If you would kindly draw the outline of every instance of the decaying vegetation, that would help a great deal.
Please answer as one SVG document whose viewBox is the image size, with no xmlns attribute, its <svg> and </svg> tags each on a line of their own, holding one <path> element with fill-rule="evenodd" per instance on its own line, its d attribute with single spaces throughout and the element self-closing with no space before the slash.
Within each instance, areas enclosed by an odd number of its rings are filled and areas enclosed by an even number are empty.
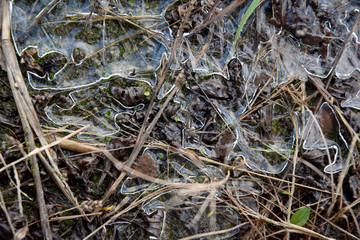
<svg viewBox="0 0 360 240">
<path fill-rule="evenodd" d="M 360 200 L 359 143 L 360 115 L 359 94 L 360 90 L 359 43 L 359 10 L 351 12 L 332 3 L 324 7 L 320 1 L 246 1 L 242 0 L 226 1 L 197 0 L 181 1 L 52 1 L 39 8 L 36 1 L 16 1 L 2 0 L 1 8 L 0 100 L 1 148 L 0 161 L 0 239 L 225 239 L 360 239 Z M 19 49 L 33 33 L 45 32 L 55 48 L 61 44 L 50 38 L 74 34 L 74 42 L 82 42 L 71 50 L 71 58 L 59 51 L 45 50 L 40 46 Z M 14 5 L 12 18 L 27 4 L 35 11 L 40 8 L 33 18 L 25 16 L 29 24 L 22 29 L 16 21 L 10 21 L 10 4 Z M 83 5 L 88 12 L 61 12 L 65 7 Z M 130 69 L 136 59 L 140 65 Z M 127 12 L 131 7 L 139 12 Z M 352 1 L 343 1 L 350 7 Z M 154 9 L 161 9 L 157 16 Z"/>
</svg>

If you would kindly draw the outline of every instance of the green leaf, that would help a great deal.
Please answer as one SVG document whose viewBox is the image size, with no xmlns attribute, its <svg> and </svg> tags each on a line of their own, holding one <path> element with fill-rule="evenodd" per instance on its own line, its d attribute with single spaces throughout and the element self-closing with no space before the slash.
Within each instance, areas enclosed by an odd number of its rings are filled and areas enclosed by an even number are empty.
<svg viewBox="0 0 360 240">
<path fill-rule="evenodd" d="M 215 211 L 215 209 L 213 210 L 209 213 L 208 213 L 207 217 L 211 217 L 211 214 L 212 216 Z"/>
<path fill-rule="evenodd" d="M 308 220 L 310 216 L 310 209 L 306 207 L 303 207 L 294 213 L 290 220 L 291 223 L 300 226 L 304 226 L 305 224 Z"/>
<path fill-rule="evenodd" d="M 145 97 L 146 96 L 150 96 L 150 90 L 149 92 L 148 90 L 144 92 Z"/>
<path fill-rule="evenodd" d="M 249 18 L 258 6 L 260 4 L 261 0 L 253 0 L 244 14 L 238 26 L 238 28 L 233 42 L 231 48 L 228 58 L 229 61 L 232 57 L 233 57 L 236 45 L 238 40 L 240 36 L 240 34 L 245 24 Z"/>
</svg>

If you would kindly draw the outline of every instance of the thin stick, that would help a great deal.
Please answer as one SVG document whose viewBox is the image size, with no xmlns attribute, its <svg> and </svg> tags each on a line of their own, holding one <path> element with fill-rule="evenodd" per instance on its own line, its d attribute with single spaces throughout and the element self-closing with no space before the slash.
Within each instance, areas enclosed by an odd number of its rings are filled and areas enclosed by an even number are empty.
<svg viewBox="0 0 360 240">
<path fill-rule="evenodd" d="M 40 148 L 36 148 L 30 152 L 30 153 L 23 157 L 1 168 L 0 167 L 0 172 L 4 171 L 4 170 L 21 162 L 28 158 L 45 150 L 57 145 L 62 141 L 66 139 L 70 138 L 75 135 L 90 127 L 90 125 L 87 125 L 62 138 L 59 139 L 51 143 L 41 147 Z"/>
</svg>

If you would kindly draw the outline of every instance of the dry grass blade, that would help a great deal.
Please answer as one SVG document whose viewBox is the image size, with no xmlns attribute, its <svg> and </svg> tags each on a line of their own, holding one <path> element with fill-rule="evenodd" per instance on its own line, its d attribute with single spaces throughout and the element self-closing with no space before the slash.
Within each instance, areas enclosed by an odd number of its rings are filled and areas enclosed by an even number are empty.
<svg viewBox="0 0 360 240">
<path fill-rule="evenodd" d="M 245 2 L 245 0 L 236 0 L 234 1 L 224 9 L 222 10 L 216 15 L 212 17 L 211 18 L 200 25 L 196 26 L 193 30 L 194 33 L 214 22 L 229 13 L 236 9 L 236 8 Z"/>
<path fill-rule="evenodd" d="M 169 191 L 171 189 L 178 189 L 178 195 L 187 194 L 192 194 L 202 192 L 209 191 L 209 189 L 219 188 L 228 181 L 229 175 L 229 171 L 228 174 L 225 178 L 215 182 L 209 183 L 177 183 L 166 181 L 148 176 L 133 169 L 119 162 L 114 166 L 117 166 L 119 170 L 126 171 L 132 175 L 154 183 L 166 185 L 166 187 L 152 193 L 137 201 L 133 201 L 127 208 L 121 211 L 113 216 L 105 223 L 83 239 L 84 240 L 88 239 L 94 235 L 95 233 L 99 231 L 104 227 L 114 221 L 120 216 L 126 212 L 136 207 L 141 203 L 151 199 L 156 196 L 159 196 L 159 192 Z M 104 153 L 108 158 L 114 162 L 114 159 L 108 151 L 104 150 Z"/>
<path fill-rule="evenodd" d="M 233 231 L 234 230 L 245 226 L 249 224 L 245 222 L 246 223 L 242 223 L 235 226 L 234 227 L 222 230 L 210 232 L 198 234 L 183 238 L 179 239 L 182 240 L 186 240 L 197 239 L 205 237 L 209 237 L 215 235 L 221 234 Z"/>
<path fill-rule="evenodd" d="M 292 206 L 293 200 L 292 196 L 294 195 L 295 190 L 296 172 L 296 168 L 298 160 L 298 156 L 300 147 L 299 139 L 300 139 L 298 131 L 295 131 L 295 148 L 294 157 L 292 158 L 293 164 L 292 175 L 292 180 L 290 193 L 290 197 L 287 210 L 288 212 L 287 219 L 289 223 L 290 221 L 290 220 L 292 212 Z M 294 125 L 295 130 L 300 128 L 299 123 L 295 115 L 296 114 L 291 113 L 291 119 Z"/>
<path fill-rule="evenodd" d="M 46 205 L 42 188 L 42 184 L 39 172 L 36 155 L 40 156 L 40 159 L 45 167 L 55 180 L 57 184 L 74 206 L 79 204 L 73 195 L 71 190 L 67 183 L 62 180 L 63 178 L 52 158 L 52 156 L 47 149 L 58 144 L 61 140 L 48 144 L 41 130 L 40 125 L 38 120 L 23 79 L 21 74 L 11 42 L 9 41 L 10 37 L 9 12 L 8 10 L 9 2 L 3 2 L 2 43 L 2 49 L 5 53 L 5 57 L 8 75 L 13 94 L 20 114 L 28 143 L 30 144 L 31 152 L 23 157 L 1 168 L 0 172 L 5 170 L 30 157 L 32 158 L 32 167 L 36 184 L 37 200 L 38 198 L 42 228 L 46 239 L 52 239 L 52 233 L 49 222 Z M 43 145 L 41 148 L 36 148 L 32 131 L 34 131 Z M 50 165 L 47 159 L 41 154 L 41 151 L 45 151 L 50 161 Z M 22 236 L 25 230 L 21 230 L 16 233 L 16 237 Z M 75 134 L 70 134 L 68 138 L 74 135 Z M 79 212 L 83 212 L 80 208 Z"/>
<path fill-rule="evenodd" d="M 78 219 L 84 217 L 98 216 L 102 214 L 102 212 L 96 212 L 94 213 L 85 214 L 77 215 L 68 216 L 58 217 L 52 217 L 51 216 L 50 221 L 62 221 L 74 219 Z"/>
<path fill-rule="evenodd" d="M 327 78 L 326 86 L 323 88 L 328 89 L 329 86 L 335 73 L 340 60 L 348 46 L 352 38 L 354 37 L 353 34 L 360 20 L 360 13 L 358 10 L 355 21 L 352 27 L 349 32 L 347 37 L 345 40 L 341 49 L 337 54 L 330 73 L 329 72 L 329 76 Z M 319 109 L 323 99 L 321 98 L 319 101 L 319 102 L 316 109 Z"/>
<path fill-rule="evenodd" d="M 341 49 L 338 53 L 334 62 L 327 82 L 325 87 L 326 89 L 328 88 L 332 78 L 334 76 L 335 72 L 340 60 L 349 44 L 352 38 L 354 37 L 353 34 L 360 20 L 360 11 L 357 11 L 357 13 L 356 18 L 352 27 L 349 32 L 347 37 L 345 40 Z"/>
<path fill-rule="evenodd" d="M 13 235 L 15 235 L 15 229 L 12 223 L 11 218 L 7 210 L 2 191 L 0 189 L 0 206 L 3 212 L 4 213 L 7 220 L 10 228 Z"/>
<path fill-rule="evenodd" d="M 28 25 L 25 31 L 26 32 L 37 23 L 41 20 L 41 18 L 47 14 L 54 6 L 60 2 L 60 0 L 52 0 L 49 4 L 45 5 L 47 6 L 43 8 L 36 16 L 36 17 L 33 22 L 29 24 L 29 27 Z"/>
<path fill-rule="evenodd" d="M 7 0 L 3 5 L 2 40 L 2 48 L 5 57 L 8 73 L 9 80 L 18 110 L 22 120 L 23 126 L 33 152 L 26 157 L 35 157 L 34 155 L 38 152 L 41 161 L 48 171 L 51 176 L 55 179 L 58 186 L 73 205 L 78 207 L 78 203 L 72 192 L 72 191 L 66 182 L 62 180 L 64 178 L 48 149 L 50 147 L 55 145 L 49 145 L 43 133 L 34 107 L 29 93 L 20 70 L 12 43 L 10 41 L 10 28 L 9 3 Z M 35 146 L 33 134 L 36 135 L 43 147 L 38 150 Z M 2 171 L 7 167 L 12 166 L 25 159 L 25 157 L 20 160 L 18 160 L 2 168 L 0 171 Z M 44 150 L 48 159 L 41 156 L 40 152 Z M 48 229 L 48 232 L 50 232 L 49 224 L 46 224 Z M 38 185 L 41 183 L 40 179 L 37 179 Z M 42 190 L 38 189 L 39 194 L 41 195 Z M 35 161 L 34 169 L 37 169 Z M 47 234 L 51 239 L 51 233 Z M 43 201 L 44 209 L 46 204 Z M 44 220 L 47 217 L 43 217 Z"/>
<path fill-rule="evenodd" d="M 341 194 L 343 191 L 343 183 L 346 175 L 347 175 L 349 168 L 350 170 L 351 164 L 350 166 L 350 161 L 353 157 L 353 153 L 357 139 L 355 138 L 354 137 L 350 146 L 350 150 L 347 157 L 346 162 L 346 166 L 341 172 L 339 177 L 337 186 L 336 191 L 337 195 L 343 197 L 343 194 Z M 328 215 L 332 212 L 334 205 L 335 207 L 336 201 L 334 200 L 330 206 L 328 211 Z M 359 227 L 357 223 L 357 228 Z"/>
<path fill-rule="evenodd" d="M 247 214 L 255 218 L 263 220 L 275 226 L 278 226 L 284 228 L 288 231 L 295 230 L 293 231 L 298 231 L 302 233 L 306 234 L 310 236 L 322 239 L 331 240 L 336 240 L 333 238 L 327 237 L 323 235 L 311 230 L 304 227 L 300 227 L 300 226 L 283 221 L 275 221 L 262 215 L 252 211 Z"/>
<path fill-rule="evenodd" d="M 31 130 L 30 124 L 30 120 L 27 113 L 31 113 L 24 110 L 24 96 L 18 91 L 19 85 L 15 79 L 19 79 L 22 80 L 22 77 L 19 66 L 17 62 L 16 55 L 12 45 L 10 41 L 10 18 L 9 1 L 2 1 L 2 36 L 2 51 L 4 52 L 6 67 L 10 84 L 20 116 L 21 116 L 22 123 L 30 149 L 33 150 L 35 149 L 35 144 L 33 134 Z M 41 176 L 40 178 L 39 168 L 36 156 L 32 156 L 31 159 L 33 174 L 35 182 L 37 199 L 39 207 L 40 216 L 41 222 L 41 226 L 45 239 L 52 240 L 52 232 L 50 227 L 46 205 L 44 197 L 44 193 L 42 187 Z M 17 238 L 23 236 L 23 230 L 22 230 L 13 235 Z M 26 225 L 25 232 L 26 236 L 27 227 Z"/>
<path fill-rule="evenodd" d="M 14 240 L 21 240 L 25 238 L 27 234 L 28 230 L 28 226 L 27 225 L 23 227 L 16 232 L 14 236 Z"/>
<path fill-rule="evenodd" d="M 81 128 L 62 138 L 60 138 L 53 142 L 47 145 L 43 146 L 39 148 L 36 148 L 29 153 L 25 156 L 1 168 L 0 171 L 1 172 L 8 168 L 17 164 L 22 161 L 23 161 L 28 158 L 40 153 L 45 150 L 57 145 L 58 145 L 63 141 L 70 138 L 79 133 L 83 131 L 89 127 L 89 125 Z"/>
<path fill-rule="evenodd" d="M 168 63 L 164 65 L 160 73 L 159 79 L 153 94 L 150 101 L 149 106 L 145 114 L 145 118 L 142 126 L 137 137 L 136 144 L 129 158 L 128 162 L 128 166 L 131 166 L 140 152 L 145 142 L 161 115 L 167 105 L 177 91 L 182 85 L 185 79 L 183 78 L 185 77 L 183 71 L 178 76 L 174 87 L 164 103 L 161 107 L 156 116 L 152 122 L 146 130 L 146 128 L 149 117 L 154 105 L 154 102 L 158 92 L 174 59 L 175 54 L 175 50 L 179 42 L 182 37 L 182 34 L 178 34 L 177 38 L 175 40 L 170 57 Z M 123 172 L 116 180 L 112 185 L 103 198 L 104 203 L 115 190 L 126 175 Z"/>
<path fill-rule="evenodd" d="M 204 164 L 200 162 L 205 162 L 219 166 L 221 166 L 230 171 L 234 171 L 235 170 L 239 171 L 264 178 L 281 182 L 288 184 L 290 184 L 293 182 L 276 177 L 259 173 L 239 167 L 229 166 L 231 165 L 226 164 L 198 155 L 193 151 L 186 149 L 175 148 L 165 144 L 153 144 L 146 146 L 148 147 L 157 148 L 171 151 L 175 153 L 179 153 L 185 156 L 195 164 Z M 91 146 L 85 143 L 73 140 L 63 139 L 59 144 L 60 147 L 66 149 L 74 151 L 91 153 L 94 152 L 102 152 L 114 163 L 115 167 L 118 166 L 118 169 L 121 170 L 122 166 L 120 162 L 115 158 L 114 158 L 109 151 L 102 149 L 97 147 Z M 295 187 L 296 186 L 328 194 L 331 194 L 331 192 L 317 188 L 312 187 L 297 183 L 295 183 Z M 325 176 L 322 173 L 321 176 Z"/>
<path fill-rule="evenodd" d="M 360 113 L 344 106 L 343 99 L 354 100 L 352 88 L 357 92 L 360 88 L 355 64 L 357 55 L 348 52 L 358 32 L 360 13 L 336 8 L 336 19 L 328 26 L 317 24 L 334 9 L 334 2 L 322 7 L 317 2 L 309 5 L 299 4 L 292 1 L 236 0 L 208 0 L 110 1 L 88 0 L 84 2 L 51 0 L 45 5 L 39 1 L 13 0 L 12 38 L 10 34 L 9 0 L 0 3 L 1 38 L 0 64 L 8 74 L 8 83 L 0 77 L 5 89 L 0 99 L 11 99 L 10 104 L 1 106 L 11 108 L 11 114 L 0 113 L 0 125 L 10 129 L 0 133 L 0 176 L 6 176 L 5 183 L 0 185 L 0 218 L 4 223 L 0 228 L 0 239 L 3 226 L 13 239 L 32 237 L 34 229 L 46 238 L 78 239 L 140 239 L 147 238 L 170 239 L 313 239 L 360 239 L 359 212 L 359 145 Z M 333 75 L 343 70 L 354 70 L 347 80 Z M 13 46 L 22 53 L 20 68 Z M 22 76 L 26 70 L 28 74 L 30 89 Z M 355 7 L 352 0 L 342 0 L 349 3 L 348 9 Z M 38 214 L 29 218 L 29 207 Z M 35 55 L 28 43 L 35 42 Z M 315 23 L 314 28 L 306 28 L 309 21 Z M 328 114 L 331 127 L 324 126 Z M 13 216 L 20 215 L 21 226 Z M 328 72 L 327 78 L 318 77 Z M 73 77 L 82 81 L 72 81 Z"/>
</svg>

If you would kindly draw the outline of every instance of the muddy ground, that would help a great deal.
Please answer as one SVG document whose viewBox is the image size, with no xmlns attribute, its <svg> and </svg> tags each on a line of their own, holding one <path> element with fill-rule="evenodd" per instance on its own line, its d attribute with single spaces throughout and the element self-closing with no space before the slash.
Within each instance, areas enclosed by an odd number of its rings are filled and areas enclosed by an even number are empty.
<svg viewBox="0 0 360 240">
<path fill-rule="evenodd" d="M 12 3 L 11 28 L 18 61 L 42 130 L 50 143 L 84 126 L 89 126 L 69 140 L 50 148 L 61 179 L 69 187 L 77 203 L 72 202 L 48 170 L 40 162 L 39 169 L 48 218 L 53 239 L 189 239 L 193 236 L 199 239 L 360 239 L 359 218 L 360 174 L 359 170 L 360 90 L 360 4 L 352 0 L 333 1 L 178 1 L 165 0 L 151 1 L 27 1 L 19 0 Z M 0 197 L 0 239 L 11 239 L 22 231 L 26 239 L 44 239 L 44 230 L 41 224 L 31 160 L 21 161 L 13 167 L 5 166 L 26 155 L 31 150 L 6 73 L 3 69 L 0 73 L 0 138 L 1 144 Z M 43 145 L 36 138 L 36 147 Z"/>
</svg>

